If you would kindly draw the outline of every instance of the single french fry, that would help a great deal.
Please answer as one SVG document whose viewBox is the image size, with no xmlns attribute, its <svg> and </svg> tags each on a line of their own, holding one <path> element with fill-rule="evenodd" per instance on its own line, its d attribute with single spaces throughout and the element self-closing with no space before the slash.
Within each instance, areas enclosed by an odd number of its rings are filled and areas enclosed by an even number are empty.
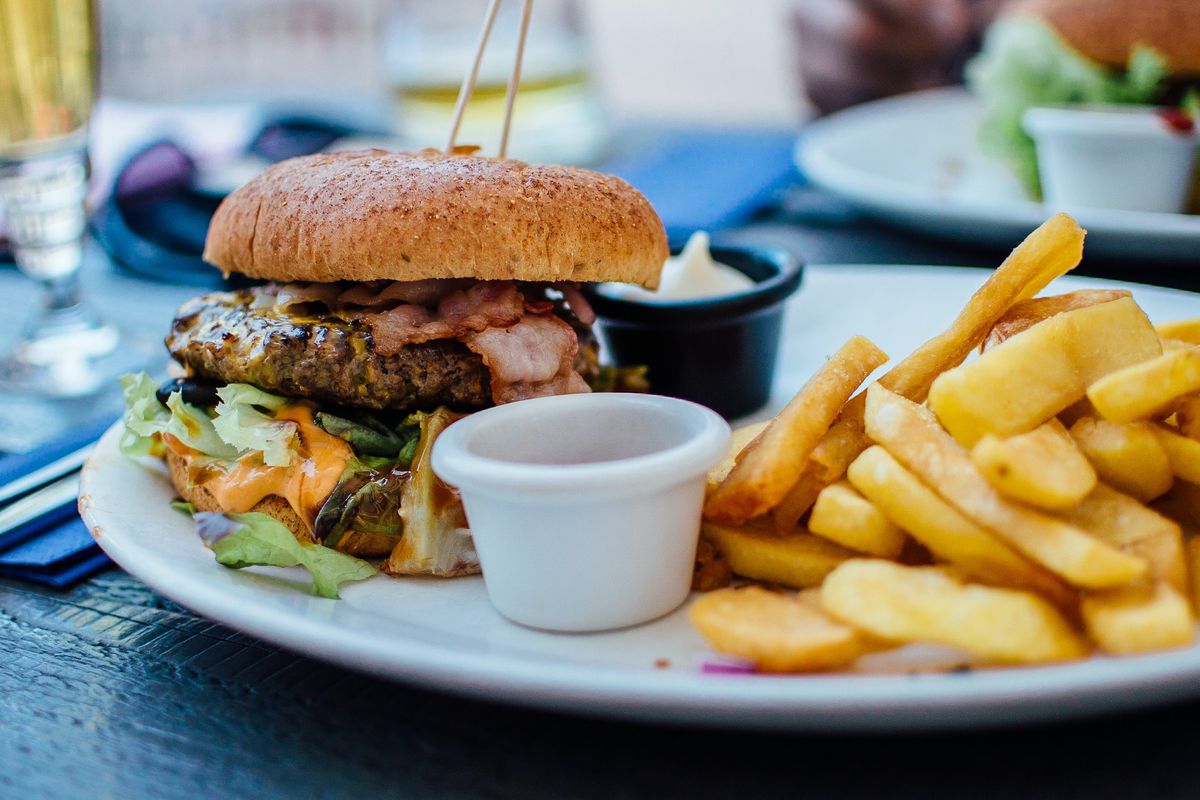
<svg viewBox="0 0 1200 800">
<path fill-rule="evenodd" d="M 1154 431 L 1168 458 L 1172 471 L 1177 478 L 1192 484 L 1200 484 L 1200 441 L 1183 436 L 1162 426 L 1154 426 Z"/>
<path fill-rule="evenodd" d="M 1178 321 L 1156 323 L 1155 328 L 1160 337 L 1187 342 L 1194 345 L 1200 345 L 1200 317 Z"/>
<path fill-rule="evenodd" d="M 1186 349 L 1173 350 L 1151 359 L 1133 363 L 1097 379 L 1088 387 L 1087 396 L 1105 419 L 1115 422 L 1128 422 L 1150 419 L 1160 419 L 1168 415 L 1177 400 L 1200 391 L 1200 346 Z"/>
<path fill-rule="evenodd" d="M 1075 585 L 1090 588 L 1102 588 L 1124 585 L 1145 576 L 1149 568 L 1144 560 L 1117 550 L 1064 521 L 1006 500 L 975 469 L 966 450 L 942 429 L 927 410 L 876 384 L 868 389 L 866 422 L 868 435 L 884 447 L 903 464 L 963 514 L 1002 538 L 1025 555 Z"/>
<path fill-rule="evenodd" d="M 908 399 L 923 403 L 936 377 L 959 364 L 980 344 L 997 321 L 1015 304 L 1036 296 L 1052 281 L 1077 266 L 1082 257 L 1085 232 L 1069 215 L 1058 213 L 1032 232 L 1005 260 L 970 298 L 946 330 L 927 341 L 888 371 L 878 383 Z M 863 428 L 865 394 L 861 393 L 850 401 L 828 433 L 813 450 L 812 461 L 823 468 L 819 476 L 825 485 L 841 478 L 852 461 L 870 445 Z"/>
<path fill-rule="evenodd" d="M 862 553 L 895 560 L 904 548 L 905 533 L 886 517 L 881 511 L 859 493 L 848 482 L 838 482 L 823 489 L 814 504 L 808 525 L 810 531 L 846 548 Z"/>
<path fill-rule="evenodd" d="M 749 444 L 758 437 L 767 426 L 769 421 L 753 423 L 732 430 L 729 450 L 726 457 L 709 471 L 706 480 L 708 491 L 713 491 L 734 467 L 740 455 Z"/>
<path fill-rule="evenodd" d="M 1083 417 L 1070 428 L 1070 434 L 1080 449 L 1092 464 L 1102 481 L 1144 502 L 1160 496 L 1170 489 L 1174 481 L 1171 464 L 1166 451 L 1149 423 L 1114 423 L 1091 417 Z"/>
<path fill-rule="evenodd" d="M 758 587 L 718 590 L 696 599 L 689 608 L 688 617 L 713 648 L 719 652 L 751 661 L 763 672 L 807 672 L 827 670 L 846 666 L 864 654 L 880 648 L 880 644 L 849 626 L 831 619 L 816 603 Z"/>
<path fill-rule="evenodd" d="M 1185 547 L 1189 570 L 1189 597 L 1194 614 L 1200 614 L 1200 536 L 1193 535 L 1186 540 Z"/>
<path fill-rule="evenodd" d="M 1058 314 L 986 351 L 975 361 L 941 374 L 930 389 L 928 404 L 948 431 L 969 448 L 986 433 L 1008 436 L 1029 431 L 1065 410 L 1085 396 L 1089 386 L 1107 374 L 1161 354 L 1160 342 L 1144 313 L 1129 297 Z"/>
<path fill-rule="evenodd" d="M 1076 506 L 1097 484 L 1097 472 L 1077 447 L 1067 431 L 1057 419 L 1052 419 L 1031 431 L 1003 439 L 987 433 L 971 450 L 971 459 L 984 477 L 1003 495 L 1045 510 L 1065 510 Z"/>
<path fill-rule="evenodd" d="M 1104 652 L 1115 655 L 1131 654 L 1183 647 L 1191 644 L 1195 635 L 1195 624 L 1190 606 L 1184 594 L 1161 580 L 1150 585 L 1129 587 L 1090 594 L 1083 598 L 1081 611 L 1089 635 Z"/>
<path fill-rule="evenodd" d="M 886 361 L 887 356 L 865 337 L 853 337 L 826 362 L 785 408 L 744 451 L 741 458 L 722 482 L 709 496 L 705 505 L 705 516 L 715 521 L 737 524 L 765 513 L 780 502 L 802 473 L 810 452 L 829 427 L 845 403 L 871 372 Z"/>
<path fill-rule="evenodd" d="M 1175 521 L 1147 507 L 1134 498 L 1099 483 L 1092 492 L 1076 507 L 1062 514 L 1062 518 L 1112 546 L 1142 558 L 1149 564 L 1151 577 L 1163 580 L 1180 591 L 1186 591 L 1186 565 L 1181 528 Z"/>
<path fill-rule="evenodd" d="M 800 529 L 781 535 L 766 525 L 727 526 L 706 522 L 702 527 L 702 536 L 715 545 L 734 573 L 743 577 L 799 588 L 819 585 L 826 575 L 842 562 L 855 556 L 853 552 Z"/>
<path fill-rule="evenodd" d="M 821 589 L 821 604 L 831 616 L 880 639 L 902 642 L 927 642 L 957 647 L 983 659 L 1001 663 L 1039 663 L 1083 658 L 1089 650 L 1060 612 L 1044 599 L 1030 592 L 966 584 L 938 568 L 902 566 L 881 560 L 855 559 L 840 566 L 829 575 Z"/>
<path fill-rule="evenodd" d="M 1175 414 L 1179 430 L 1181 434 L 1195 440 L 1200 440 L 1200 394 L 1182 398 L 1175 404 Z"/>
<path fill-rule="evenodd" d="M 1037 591 L 1062 609 L 1075 606 L 1078 593 L 1055 575 L 1019 553 L 1001 539 L 965 517 L 912 474 L 881 446 L 876 445 L 869 448 L 852 463 L 847 473 L 850 482 L 898 526 L 927 548 L 933 556 L 958 568 L 970 579 L 987 584 Z"/>
<path fill-rule="evenodd" d="M 993 326 L 980 349 L 986 350 L 1046 319 L 1061 313 L 1122 298 L 1132 296 L 1128 290 L 1078 290 L 1063 294 L 1032 298 L 1016 304 Z"/>
</svg>

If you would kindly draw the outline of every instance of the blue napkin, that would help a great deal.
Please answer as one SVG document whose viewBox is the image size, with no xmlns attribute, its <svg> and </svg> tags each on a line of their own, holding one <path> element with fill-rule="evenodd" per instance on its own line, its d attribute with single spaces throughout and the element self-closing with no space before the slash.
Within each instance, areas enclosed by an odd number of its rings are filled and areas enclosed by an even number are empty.
<svg viewBox="0 0 1200 800">
<path fill-rule="evenodd" d="M 73 500 L 0 537 L 0 575 L 59 588 L 63 588 L 89 577 L 112 563 L 94 542 L 80 517 Z M 110 420 L 82 427 L 57 440 L 47 443 L 28 453 L 0 457 L 0 485 L 32 472 L 95 441 L 111 425 Z"/>
</svg>

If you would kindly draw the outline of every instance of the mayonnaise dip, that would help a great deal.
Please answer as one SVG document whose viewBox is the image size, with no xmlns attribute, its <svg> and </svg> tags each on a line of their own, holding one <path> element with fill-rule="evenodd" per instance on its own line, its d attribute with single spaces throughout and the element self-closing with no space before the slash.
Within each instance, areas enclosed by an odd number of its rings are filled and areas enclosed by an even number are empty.
<svg viewBox="0 0 1200 800">
<path fill-rule="evenodd" d="M 755 282 L 740 271 L 711 259 L 709 235 L 703 231 L 697 231 L 690 237 L 681 254 L 667 258 L 662 272 L 660 285 L 656 292 L 632 285 L 609 283 L 600 288 L 602 293 L 615 298 L 650 303 L 706 298 L 739 293 L 754 286 Z"/>
</svg>

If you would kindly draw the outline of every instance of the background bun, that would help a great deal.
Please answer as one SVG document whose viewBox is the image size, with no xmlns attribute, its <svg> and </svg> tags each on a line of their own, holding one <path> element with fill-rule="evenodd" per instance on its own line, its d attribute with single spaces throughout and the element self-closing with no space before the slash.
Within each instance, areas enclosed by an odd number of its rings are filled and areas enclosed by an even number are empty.
<svg viewBox="0 0 1200 800">
<path fill-rule="evenodd" d="M 619 178 L 579 168 L 528 165 L 520 161 L 427 151 L 404 153 L 368 150 L 298 157 L 272 166 L 224 199 L 211 221 L 203 257 L 224 272 L 277 281 L 404 280 L 459 277 L 540 281 L 621 281 L 656 287 L 668 249 L 663 224 L 645 197 Z"/>
<path fill-rule="evenodd" d="M 1139 42 L 1151 46 L 1165 57 L 1173 76 L 1200 76 L 1200 0 L 1018 0 L 1008 13 L 1039 17 L 1054 29 L 1071 47 L 1087 57 L 1112 67 L 1125 68 L 1132 48 Z"/>
</svg>

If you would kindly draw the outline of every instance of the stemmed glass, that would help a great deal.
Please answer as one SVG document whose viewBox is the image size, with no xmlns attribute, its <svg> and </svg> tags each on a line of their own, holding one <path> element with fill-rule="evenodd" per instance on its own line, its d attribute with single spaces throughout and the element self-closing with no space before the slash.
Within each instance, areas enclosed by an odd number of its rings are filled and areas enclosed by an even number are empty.
<svg viewBox="0 0 1200 800">
<path fill-rule="evenodd" d="M 116 373 L 127 367 L 131 358 L 116 327 L 101 320 L 81 299 L 77 276 L 82 262 L 88 168 L 86 144 L 88 122 L 95 94 L 97 60 L 94 10 L 91 0 L 0 0 L 0 201 L 18 268 L 43 286 L 42 308 L 31 316 L 20 339 L 0 363 L 0 389 L 10 397 L 23 394 L 31 398 L 87 396 L 109 386 Z"/>
</svg>

